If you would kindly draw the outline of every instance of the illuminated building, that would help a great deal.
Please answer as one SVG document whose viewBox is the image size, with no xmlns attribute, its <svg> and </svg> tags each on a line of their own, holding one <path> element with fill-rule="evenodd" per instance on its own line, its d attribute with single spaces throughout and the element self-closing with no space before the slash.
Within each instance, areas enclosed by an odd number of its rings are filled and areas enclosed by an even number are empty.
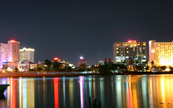
<svg viewBox="0 0 173 108">
<path fill-rule="evenodd" d="M 15 70 L 17 68 L 19 60 L 19 56 L 20 42 L 19 42 L 15 40 L 9 40 L 8 43 L 8 67 L 9 69 L 7 70 Z"/>
<path fill-rule="evenodd" d="M 82 56 L 80 56 L 80 58 L 78 62 L 78 65 L 79 67 L 83 64 L 87 65 L 87 60 Z"/>
<path fill-rule="evenodd" d="M 34 64 L 26 60 L 27 61 L 25 61 L 18 63 L 18 67 L 19 71 L 26 71 L 33 70 L 37 70 L 37 64 Z"/>
<path fill-rule="evenodd" d="M 0 70 L 3 66 L 3 63 L 6 63 L 8 59 L 8 44 L 0 43 Z"/>
<path fill-rule="evenodd" d="M 157 42 L 154 40 L 150 40 L 149 43 L 149 61 L 151 65 L 160 66 L 173 66 L 173 42 Z"/>
<path fill-rule="evenodd" d="M 8 40 L 8 62 L 12 62 L 15 63 L 19 62 L 19 52 L 20 46 L 20 42 L 14 40 L 10 40 L 9 42 Z"/>
<path fill-rule="evenodd" d="M 135 40 L 130 40 L 127 42 L 115 42 L 113 45 L 113 59 L 115 63 L 124 63 L 130 60 L 132 60 L 136 62 L 136 64 L 144 64 L 142 63 L 146 62 L 146 42 L 138 42 Z"/>
<path fill-rule="evenodd" d="M 19 50 L 20 56 L 20 62 L 27 61 L 34 63 L 34 54 L 35 50 L 32 48 L 24 48 Z"/>
</svg>

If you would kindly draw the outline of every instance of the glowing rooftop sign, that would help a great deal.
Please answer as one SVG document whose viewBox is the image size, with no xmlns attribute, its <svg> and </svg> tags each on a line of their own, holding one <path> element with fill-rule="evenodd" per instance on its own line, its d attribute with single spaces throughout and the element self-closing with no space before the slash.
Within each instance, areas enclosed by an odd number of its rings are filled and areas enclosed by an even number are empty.
<svg viewBox="0 0 173 108">
<path fill-rule="evenodd" d="M 13 43 L 15 43 L 17 41 L 15 40 L 9 40 Z"/>
<path fill-rule="evenodd" d="M 136 40 L 128 40 L 128 43 L 136 42 Z"/>
</svg>

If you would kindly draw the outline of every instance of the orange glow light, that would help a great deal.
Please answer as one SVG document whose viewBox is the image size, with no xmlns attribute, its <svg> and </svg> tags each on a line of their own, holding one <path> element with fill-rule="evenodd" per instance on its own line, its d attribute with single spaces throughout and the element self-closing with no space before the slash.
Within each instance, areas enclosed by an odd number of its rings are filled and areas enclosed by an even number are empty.
<svg viewBox="0 0 173 108">
<path fill-rule="evenodd" d="M 60 58 L 56 57 L 55 56 L 54 61 L 58 61 L 59 59 Z"/>
<path fill-rule="evenodd" d="M 133 41 L 130 40 L 127 42 L 131 43 Z"/>
<path fill-rule="evenodd" d="M 15 40 L 9 40 L 13 43 L 15 43 L 17 41 Z"/>
<path fill-rule="evenodd" d="M 153 53 L 155 53 L 155 50 L 150 51 Z"/>
</svg>

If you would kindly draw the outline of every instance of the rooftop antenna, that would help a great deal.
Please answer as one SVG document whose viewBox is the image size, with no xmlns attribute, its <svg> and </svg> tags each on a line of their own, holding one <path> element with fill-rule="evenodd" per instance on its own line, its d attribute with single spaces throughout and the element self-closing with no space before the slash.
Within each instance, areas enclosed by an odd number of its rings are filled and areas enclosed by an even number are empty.
<svg viewBox="0 0 173 108">
<path fill-rule="evenodd" d="M 100 52 L 99 50 L 98 59 L 98 64 L 100 60 Z"/>
</svg>

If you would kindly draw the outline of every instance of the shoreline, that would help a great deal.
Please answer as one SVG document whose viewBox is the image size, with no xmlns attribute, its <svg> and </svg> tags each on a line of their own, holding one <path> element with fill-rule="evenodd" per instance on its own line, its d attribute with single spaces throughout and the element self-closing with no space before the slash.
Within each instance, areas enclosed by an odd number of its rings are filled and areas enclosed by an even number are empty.
<svg viewBox="0 0 173 108">
<path fill-rule="evenodd" d="M 65 77 L 63 76 L 67 77 L 71 77 L 84 76 L 98 75 L 102 76 L 113 75 L 153 75 L 168 74 L 173 74 L 173 72 L 131 72 L 115 73 L 106 74 L 94 73 L 89 73 L 73 72 L 68 72 L 70 73 L 66 72 L 8 72 L 4 73 L 0 73 L 0 77 Z"/>
</svg>

